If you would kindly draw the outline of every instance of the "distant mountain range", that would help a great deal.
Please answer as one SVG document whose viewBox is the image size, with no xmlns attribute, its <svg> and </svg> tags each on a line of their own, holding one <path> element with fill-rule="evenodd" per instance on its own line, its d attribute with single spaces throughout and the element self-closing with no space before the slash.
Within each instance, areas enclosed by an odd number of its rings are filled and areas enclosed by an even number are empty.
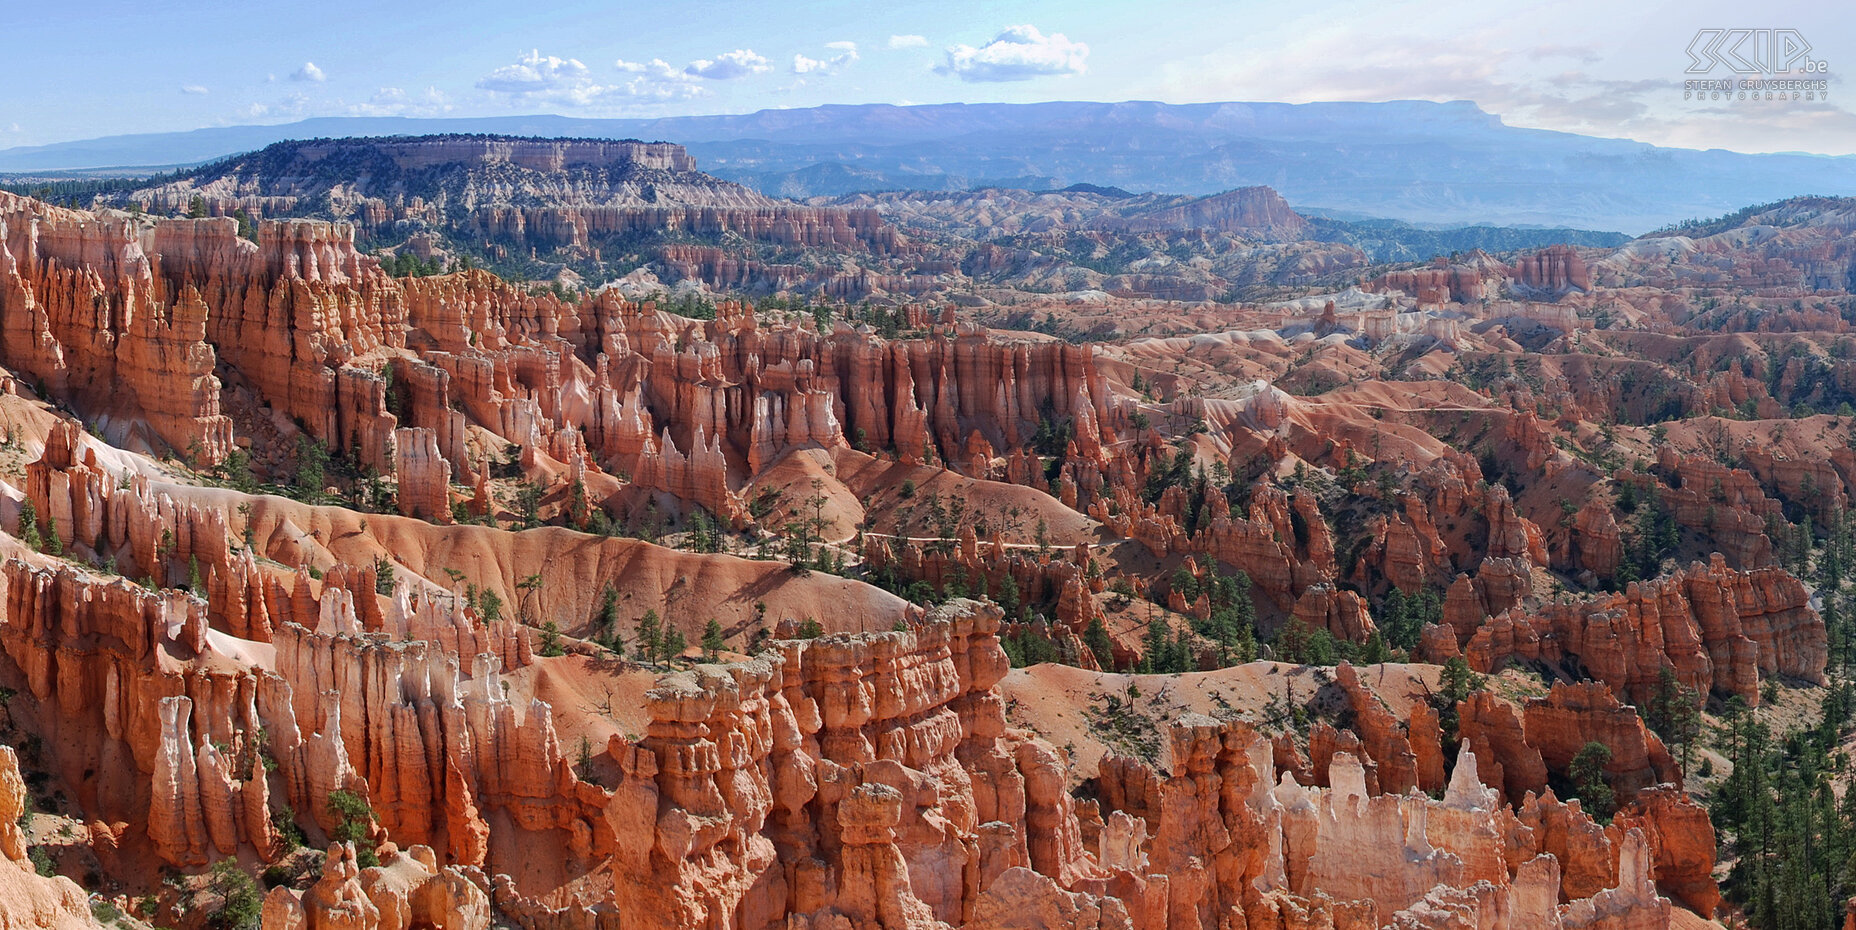
<svg viewBox="0 0 1856 930">
<path fill-rule="evenodd" d="M 324 118 L 283 125 L 226 127 L 179 133 L 136 135 L 0 150 L 0 173 L 93 172 L 102 167 L 191 165 L 287 139 L 453 133 L 648 139 L 683 143 L 704 171 L 774 196 L 799 198 L 887 190 L 961 190 L 992 186 L 1047 190 L 1082 183 L 1140 191 L 1205 194 L 1251 185 L 1269 185 L 1301 208 L 1341 216 L 1384 217 L 1414 223 L 1560 226 L 1639 232 L 1688 219 L 1721 215 L 1755 202 L 1808 194 L 1856 195 L 1856 157 L 1698 151 L 1509 126 L 1468 103 L 1225 103 L 1178 105 L 1147 102 L 829 106 L 734 115 L 611 120 L 540 116 L 458 119 Z"/>
</svg>

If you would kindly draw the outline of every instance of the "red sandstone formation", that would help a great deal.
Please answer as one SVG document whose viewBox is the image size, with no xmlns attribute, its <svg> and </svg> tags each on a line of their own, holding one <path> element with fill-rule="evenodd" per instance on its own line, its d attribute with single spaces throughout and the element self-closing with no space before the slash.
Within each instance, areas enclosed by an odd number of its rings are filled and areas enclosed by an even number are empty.
<svg viewBox="0 0 1856 930">
<path fill-rule="evenodd" d="M 1520 257 L 1511 265 L 1505 264 L 1478 250 L 1457 263 L 1437 257 L 1429 267 L 1387 272 L 1367 284 L 1368 289 L 1384 291 L 1397 290 L 1413 296 L 1420 304 L 1475 303 L 1499 296 L 1504 285 L 1550 298 L 1556 298 L 1570 291 L 1588 292 L 1593 289 L 1590 273 L 1579 253 L 1569 246 L 1554 245 L 1534 254 Z"/>
<path fill-rule="evenodd" d="M 1645 789 L 1615 817 L 1609 830 L 1620 834 L 1640 828 L 1652 844 L 1657 888 L 1676 902 L 1700 915 L 1713 914 L 1722 899 L 1712 873 L 1715 844 L 1715 831 L 1706 811 L 1675 786 L 1663 785 Z"/>
<path fill-rule="evenodd" d="M 338 377 L 338 367 L 350 358 L 399 341 L 403 319 L 398 291 L 373 260 L 356 254 L 346 228 L 306 222 L 266 223 L 256 245 L 239 238 L 232 220 L 167 221 L 148 227 L 126 217 L 111 219 L 53 208 L 6 194 L 0 197 L 0 313 L 8 338 L 0 362 L 44 383 L 52 395 L 105 422 L 124 421 L 110 438 L 131 447 L 182 452 L 201 465 L 216 465 L 230 450 L 232 424 L 220 411 L 220 384 L 213 374 L 215 361 L 233 367 L 285 416 L 302 421 L 334 448 L 355 451 L 368 463 L 383 467 L 386 436 L 373 419 L 365 389 Z"/>
<path fill-rule="evenodd" d="M 449 930 L 484 930 L 493 924 L 489 894 L 482 888 L 483 878 L 477 871 L 440 865 L 429 848 L 416 845 L 403 852 L 391 847 L 384 848 L 380 866 L 359 869 L 353 844 L 331 846 L 317 882 L 302 893 L 286 886 L 274 887 L 264 900 L 262 919 L 263 927 L 302 930 L 325 927 L 344 927 L 370 930 L 412 926 L 440 927 Z"/>
<path fill-rule="evenodd" d="M 1570 290 L 1591 291 L 1592 284 L 1588 269 L 1577 251 L 1570 246 L 1554 245 L 1532 255 L 1521 258 L 1511 266 L 1510 273 L 1516 285 L 1535 291 L 1558 295 Z"/>
<path fill-rule="evenodd" d="M 1533 613 L 1514 608 L 1476 628 L 1464 648 L 1472 666 L 1486 672 L 1513 658 L 1561 666 L 1576 661 L 1585 673 L 1634 701 L 1646 699 L 1660 669 L 1669 666 L 1684 684 L 1701 692 L 1730 693 L 1757 704 L 1759 674 L 1778 674 L 1822 682 L 1827 654 L 1823 626 L 1809 606 L 1804 586 L 1782 570 L 1770 568 L 1743 572 L 1730 569 L 1718 553 L 1709 564 L 1698 563 L 1656 582 L 1634 583 L 1623 593 L 1572 604 L 1546 604 Z"/>
<path fill-rule="evenodd" d="M 1555 684 L 1547 698 L 1529 700 L 1525 709 L 1527 738 L 1549 770 L 1563 774 L 1569 770 L 1572 759 L 1587 742 L 1601 742 L 1613 751 L 1605 770 L 1607 780 L 1621 800 L 1629 800 L 1641 790 L 1661 783 L 1681 783 L 1681 772 L 1661 741 L 1643 725 L 1634 709 L 1620 704 L 1607 687 L 1594 681 L 1575 685 Z"/>
</svg>

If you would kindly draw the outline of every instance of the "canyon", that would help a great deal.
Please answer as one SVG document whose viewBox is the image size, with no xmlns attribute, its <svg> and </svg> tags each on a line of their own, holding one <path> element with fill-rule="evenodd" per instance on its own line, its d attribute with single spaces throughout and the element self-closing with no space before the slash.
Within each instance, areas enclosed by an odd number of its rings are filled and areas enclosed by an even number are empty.
<svg viewBox="0 0 1856 930">
<path fill-rule="evenodd" d="M 1846 685 L 1856 430 L 1848 201 L 1812 198 L 1611 246 L 1556 245 L 1387 266 L 1332 240 L 1266 187 L 1196 198 L 1083 191 L 794 204 L 705 176 L 672 144 L 449 137 L 283 145 L 217 174 L 175 178 L 81 210 L 0 192 L 0 927 L 88 926 L 106 907 L 139 925 L 205 929 L 238 899 L 268 928 L 793 928 L 1665 928 L 1744 920 L 1748 906 L 1710 809 L 1741 763 L 1704 729 L 1826 720 Z M 408 274 L 398 266 L 441 225 L 511 250 L 584 254 L 639 241 L 705 297 L 513 279 L 476 266 Z M 1077 260 L 1142 241 L 1144 268 L 1092 270 Z M 343 204 L 347 221 L 289 216 L 303 197 Z M 867 266 L 819 270 L 825 253 L 862 255 Z M 1152 259 L 1185 241 L 1210 254 Z M 516 195 L 471 199 L 498 178 Z"/>
</svg>

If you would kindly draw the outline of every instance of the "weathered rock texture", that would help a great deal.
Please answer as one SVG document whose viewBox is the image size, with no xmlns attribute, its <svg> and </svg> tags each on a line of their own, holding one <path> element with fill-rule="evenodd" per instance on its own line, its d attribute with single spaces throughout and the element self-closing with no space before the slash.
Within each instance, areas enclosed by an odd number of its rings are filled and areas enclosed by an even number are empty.
<svg viewBox="0 0 1856 930">
<path fill-rule="evenodd" d="M 1703 694 L 1736 695 L 1757 704 L 1759 676 L 1778 674 L 1822 683 L 1827 656 L 1825 629 L 1809 604 L 1805 586 L 1780 568 L 1734 571 L 1718 553 L 1708 564 L 1698 563 L 1656 581 L 1632 583 L 1623 593 L 1570 604 L 1545 604 L 1533 612 L 1512 609 L 1474 629 L 1463 649 L 1473 667 L 1486 672 L 1511 659 L 1544 662 L 1579 672 L 1608 685 L 1627 700 L 1646 701 L 1662 667 L 1672 668 L 1681 682 Z"/>
<path fill-rule="evenodd" d="M 11 747 L 0 745 L 0 928 L 7 930 L 63 930 L 98 926 L 90 914 L 86 895 L 74 882 L 62 876 L 43 878 L 37 874 L 28 856 L 27 842 L 19 823 L 32 803 L 21 775 L 16 754 Z"/>
<path fill-rule="evenodd" d="M 315 930 L 338 927 L 359 930 L 388 930 L 411 927 L 431 927 L 440 930 L 485 930 L 492 925 L 493 913 L 481 872 L 439 865 L 430 848 L 415 845 L 404 851 L 386 849 L 380 865 L 360 869 L 352 843 L 330 846 L 318 880 L 304 892 L 285 887 L 273 888 L 263 902 L 262 925 L 269 930 Z"/>
</svg>

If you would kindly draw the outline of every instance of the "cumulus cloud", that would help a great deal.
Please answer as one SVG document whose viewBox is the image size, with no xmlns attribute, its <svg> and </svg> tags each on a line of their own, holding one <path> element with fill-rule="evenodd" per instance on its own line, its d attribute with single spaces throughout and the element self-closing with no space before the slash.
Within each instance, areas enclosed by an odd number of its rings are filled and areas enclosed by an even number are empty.
<svg viewBox="0 0 1856 930">
<path fill-rule="evenodd" d="M 661 58 L 645 62 L 632 62 L 621 59 L 614 62 L 615 66 L 620 71 L 668 81 L 684 81 L 692 79 Z"/>
<path fill-rule="evenodd" d="M 837 53 L 821 59 L 814 59 L 801 54 L 794 54 L 791 71 L 795 74 L 834 74 L 859 58 L 856 43 L 847 41 L 827 43 L 826 47 Z"/>
<path fill-rule="evenodd" d="M 381 87 L 368 101 L 347 105 L 347 113 L 356 116 L 385 116 L 428 117 L 440 115 L 452 111 L 453 105 L 447 96 L 435 87 L 428 87 L 423 93 L 410 93 L 399 87 Z"/>
<path fill-rule="evenodd" d="M 540 54 L 538 50 L 532 50 L 514 64 L 498 67 L 476 83 L 476 87 L 495 93 L 519 96 L 559 95 L 571 97 L 596 85 L 589 70 L 580 60 Z"/>
<path fill-rule="evenodd" d="M 180 92 L 187 95 L 203 96 L 209 94 L 209 89 L 205 86 L 194 84 L 180 86 Z"/>
<path fill-rule="evenodd" d="M 710 80 L 731 80 L 753 74 L 769 71 L 772 66 L 769 60 L 750 49 L 738 49 L 718 56 L 713 59 L 698 59 L 690 62 L 684 70 L 687 74 Z"/>
<path fill-rule="evenodd" d="M 551 56 L 534 49 L 514 64 L 495 69 L 476 83 L 477 88 L 525 105 L 548 104 L 577 107 L 590 107 L 622 103 L 656 103 L 697 98 L 708 93 L 696 76 L 681 71 L 659 58 L 646 62 L 616 60 L 613 65 L 622 76 L 612 81 L 603 80 L 578 59 Z"/>
<path fill-rule="evenodd" d="M 662 59 L 653 59 L 647 62 L 632 62 L 621 59 L 614 62 L 617 70 L 633 76 L 612 88 L 614 95 L 645 102 L 665 102 L 699 97 L 708 93 L 697 77 L 685 73 Z"/>
<path fill-rule="evenodd" d="M 1041 76 L 1081 74 L 1084 70 L 1089 48 L 1086 44 L 1072 41 L 1061 33 L 1043 34 L 1033 25 L 1010 26 L 984 46 L 953 45 L 947 49 L 945 62 L 935 68 L 938 73 L 951 74 L 967 82 L 993 82 L 1026 80 Z"/>
<path fill-rule="evenodd" d="M 890 35 L 888 42 L 888 48 L 895 49 L 925 47 L 929 44 L 927 38 L 921 35 Z"/>
<path fill-rule="evenodd" d="M 290 75 L 292 80 L 297 81 L 320 83 L 326 81 L 326 73 L 312 61 L 306 61 L 302 66 Z"/>
</svg>

